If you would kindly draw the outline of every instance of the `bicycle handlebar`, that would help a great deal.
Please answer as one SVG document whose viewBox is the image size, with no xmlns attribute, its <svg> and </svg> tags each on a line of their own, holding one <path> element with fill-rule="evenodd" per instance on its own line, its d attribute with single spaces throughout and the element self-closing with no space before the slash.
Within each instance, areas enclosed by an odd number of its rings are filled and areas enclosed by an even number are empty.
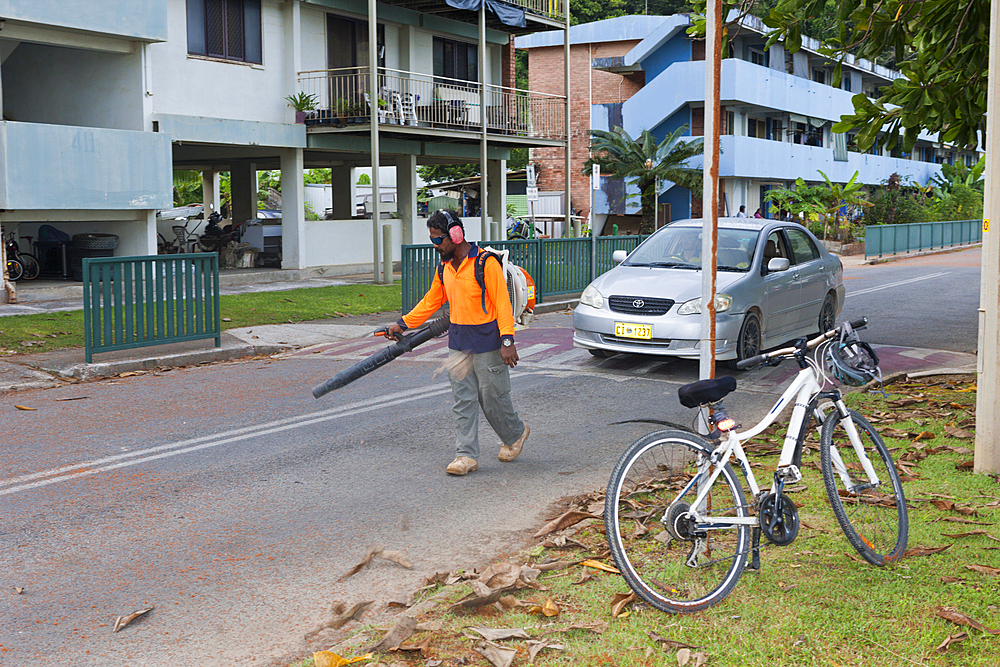
<svg viewBox="0 0 1000 667">
<path fill-rule="evenodd" d="M 741 370 L 755 366 L 770 360 L 793 355 L 797 351 L 797 347 L 786 347 L 757 355 L 737 362 L 737 369 Z M 812 349 L 829 339 L 839 335 L 845 325 L 842 324 L 806 342 L 807 349 Z M 868 323 L 867 317 L 863 317 L 849 322 L 849 326 L 853 329 L 860 329 L 866 327 Z"/>
</svg>

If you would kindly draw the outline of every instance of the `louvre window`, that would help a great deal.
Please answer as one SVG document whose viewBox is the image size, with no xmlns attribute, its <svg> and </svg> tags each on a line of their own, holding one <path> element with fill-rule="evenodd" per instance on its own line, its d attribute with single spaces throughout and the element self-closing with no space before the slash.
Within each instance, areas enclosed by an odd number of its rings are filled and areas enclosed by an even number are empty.
<svg viewBox="0 0 1000 667">
<path fill-rule="evenodd" d="M 261 9 L 261 0 L 187 0 L 187 15 L 188 53 L 227 60 L 262 64 Z"/>
<path fill-rule="evenodd" d="M 474 82 L 478 81 L 478 54 L 477 45 L 435 37 L 433 43 L 433 63 L 435 76 Z"/>
</svg>

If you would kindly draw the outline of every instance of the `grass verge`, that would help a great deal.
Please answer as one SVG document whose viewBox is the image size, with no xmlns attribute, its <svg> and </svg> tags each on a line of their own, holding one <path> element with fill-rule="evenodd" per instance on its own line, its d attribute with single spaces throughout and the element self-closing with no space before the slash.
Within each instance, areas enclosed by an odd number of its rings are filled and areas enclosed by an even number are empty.
<svg viewBox="0 0 1000 667">
<path fill-rule="evenodd" d="M 630 591 L 620 576 L 580 563 L 584 558 L 611 565 L 601 520 L 589 519 L 544 537 L 510 561 L 490 568 L 534 568 L 560 561 L 570 566 L 539 574 L 534 584 L 467 612 L 452 606 L 483 583 L 456 572 L 450 585 L 434 585 L 420 597 L 431 600 L 408 611 L 420 624 L 397 650 L 374 654 L 368 664 L 434 667 L 511 664 L 620 666 L 641 665 L 871 665 L 996 666 L 1000 637 L 974 626 L 1000 629 L 1000 483 L 996 476 L 971 473 L 976 386 L 961 380 L 933 379 L 889 385 L 889 396 L 851 394 L 846 402 L 868 416 L 881 432 L 903 478 L 910 519 L 908 555 L 894 566 L 875 568 L 860 559 L 843 536 L 829 505 L 819 470 L 815 438 L 804 458 L 804 478 L 794 496 L 803 523 L 797 540 L 789 546 L 763 548 L 761 572 L 746 572 L 732 594 L 719 605 L 694 615 L 672 616 L 627 599 Z M 341 657 L 354 657 L 386 636 L 387 627 L 362 626 L 332 649 Z M 568 500 L 566 510 L 600 511 L 603 490 Z M 492 648 L 474 627 L 521 630 L 524 637 L 494 640 Z M 777 455 L 752 454 L 758 478 L 770 475 Z M 322 666 L 327 655 L 294 662 L 295 667 Z M 777 435 L 765 435 L 765 441 L 776 449 L 782 444 Z"/>
<path fill-rule="evenodd" d="M 220 310 L 223 329 L 327 319 L 387 311 L 399 311 L 401 307 L 401 283 L 397 281 L 392 285 L 356 284 L 230 295 L 220 297 Z M 83 315 L 82 311 L 73 311 L 0 317 L 0 355 L 7 356 L 43 352 L 66 348 L 84 347 Z"/>
</svg>

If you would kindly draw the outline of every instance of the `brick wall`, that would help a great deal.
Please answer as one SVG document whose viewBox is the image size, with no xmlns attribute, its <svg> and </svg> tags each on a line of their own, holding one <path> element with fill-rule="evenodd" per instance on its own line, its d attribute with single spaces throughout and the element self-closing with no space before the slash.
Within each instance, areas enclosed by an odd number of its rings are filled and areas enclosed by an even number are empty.
<svg viewBox="0 0 1000 667">
<path fill-rule="evenodd" d="M 623 56 L 639 42 L 629 41 L 586 45 L 571 45 L 570 53 L 571 101 L 570 115 L 571 165 L 571 205 L 585 217 L 589 214 L 590 199 L 589 178 L 582 174 L 583 165 L 589 157 L 590 131 L 590 105 L 625 101 L 644 86 L 644 73 L 623 75 L 590 69 L 590 59 Z M 529 49 L 529 87 L 531 91 L 564 95 L 564 46 Z M 539 189 L 545 191 L 563 191 L 565 187 L 565 151 L 560 148 L 532 148 L 531 161 L 536 165 Z"/>
</svg>

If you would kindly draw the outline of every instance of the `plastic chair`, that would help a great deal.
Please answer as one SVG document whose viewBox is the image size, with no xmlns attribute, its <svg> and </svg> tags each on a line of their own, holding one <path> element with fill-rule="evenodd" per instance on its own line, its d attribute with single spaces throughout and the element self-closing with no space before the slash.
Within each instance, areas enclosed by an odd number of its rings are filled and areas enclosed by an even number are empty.
<svg viewBox="0 0 1000 667">
<path fill-rule="evenodd" d="M 197 251 L 198 235 L 190 232 L 186 226 L 176 225 L 171 227 L 175 235 L 176 252 L 179 254 Z"/>
<path fill-rule="evenodd" d="M 379 123 L 387 123 L 389 115 L 389 110 L 380 106 L 378 108 L 378 115 Z M 369 111 L 369 115 L 372 116 L 372 105 L 370 100 L 370 96 L 368 92 L 364 92 L 364 97 Z"/>
</svg>

